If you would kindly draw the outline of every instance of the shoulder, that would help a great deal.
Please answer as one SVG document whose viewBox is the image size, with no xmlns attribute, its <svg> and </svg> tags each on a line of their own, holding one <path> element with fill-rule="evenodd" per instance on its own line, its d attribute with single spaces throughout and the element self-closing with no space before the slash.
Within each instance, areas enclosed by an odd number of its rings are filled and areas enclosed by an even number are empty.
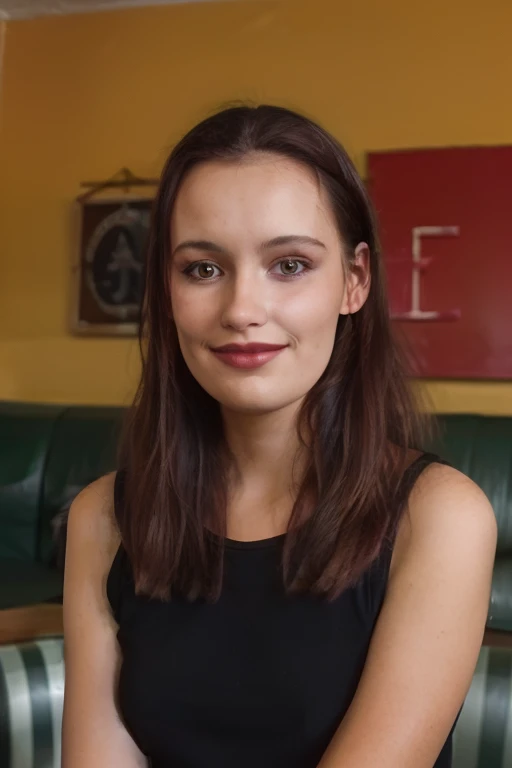
<svg viewBox="0 0 512 768">
<path fill-rule="evenodd" d="M 435 535 L 436 531 L 446 534 L 457 531 L 460 535 L 461 525 L 469 535 L 486 535 L 492 538 L 497 534 L 497 524 L 491 503 L 481 488 L 469 477 L 453 467 L 435 462 L 429 465 L 420 475 L 411 492 L 409 503 L 410 519 L 410 526 L 413 536 L 415 531 L 430 532 Z"/>
<path fill-rule="evenodd" d="M 398 530 L 390 570 L 390 579 L 411 557 L 439 553 L 455 548 L 462 558 L 479 557 L 484 560 L 494 559 L 497 541 L 497 523 L 491 503 L 481 488 L 466 475 L 453 467 L 434 462 L 421 472 L 413 486 L 408 500 L 407 513 L 403 515 Z"/>
<path fill-rule="evenodd" d="M 339 764 L 372 765 L 378 753 L 381 766 L 433 766 L 448 736 L 469 689 L 483 639 L 490 596 L 497 532 L 494 512 L 485 494 L 471 479 L 452 467 L 435 462 L 428 465 L 418 475 L 409 495 L 405 514 L 401 518 L 383 604 L 375 625 L 363 671 L 356 693 L 339 731 L 336 757 Z"/>
<path fill-rule="evenodd" d="M 120 544 L 120 533 L 116 522 L 114 510 L 114 487 L 116 472 L 111 472 L 99 478 L 88 485 L 76 496 L 71 505 L 68 518 L 68 540 L 78 543 L 84 548 L 88 547 L 95 548 L 106 555 L 107 560 L 111 558 Z"/>
<path fill-rule="evenodd" d="M 117 690 L 121 653 L 117 638 L 118 626 L 115 608 L 110 601 L 108 590 L 108 577 L 119 540 L 113 506 L 113 492 L 116 473 L 110 473 L 89 484 L 75 498 L 69 511 L 65 565 L 63 601 L 64 644 L 66 679 L 63 707 L 62 732 L 62 766 L 117 765 L 143 766 L 148 764 L 124 726 L 118 706 Z"/>
</svg>

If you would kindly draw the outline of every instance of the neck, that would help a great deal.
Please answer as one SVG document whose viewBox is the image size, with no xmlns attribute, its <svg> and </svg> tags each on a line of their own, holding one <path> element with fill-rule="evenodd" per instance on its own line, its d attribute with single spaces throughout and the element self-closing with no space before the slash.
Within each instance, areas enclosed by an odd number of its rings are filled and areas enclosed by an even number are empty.
<svg viewBox="0 0 512 768">
<path fill-rule="evenodd" d="M 299 441 L 296 428 L 296 419 L 299 403 L 272 413 L 258 414 L 223 411 L 223 420 L 226 439 L 235 459 L 229 490 L 232 499 L 243 499 L 246 504 L 267 508 L 275 504 L 294 499 L 303 473 L 307 452 Z"/>
</svg>

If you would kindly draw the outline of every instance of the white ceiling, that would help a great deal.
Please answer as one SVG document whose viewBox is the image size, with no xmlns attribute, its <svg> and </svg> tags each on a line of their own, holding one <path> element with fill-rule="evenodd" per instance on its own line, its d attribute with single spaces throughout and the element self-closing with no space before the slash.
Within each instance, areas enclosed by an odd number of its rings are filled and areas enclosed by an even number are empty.
<svg viewBox="0 0 512 768">
<path fill-rule="evenodd" d="M 151 6 L 185 2 L 212 2 L 216 0 L 0 0 L 0 19 L 21 19 L 47 15 L 59 15 L 75 13 L 83 13 L 139 6 Z"/>
</svg>

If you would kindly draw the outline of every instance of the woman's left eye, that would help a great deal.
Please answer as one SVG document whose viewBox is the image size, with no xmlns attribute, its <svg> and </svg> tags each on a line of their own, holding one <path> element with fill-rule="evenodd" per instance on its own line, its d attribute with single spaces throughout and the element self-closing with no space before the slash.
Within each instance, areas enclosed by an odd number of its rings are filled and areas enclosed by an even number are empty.
<svg viewBox="0 0 512 768">
<path fill-rule="evenodd" d="M 283 259 L 278 262 L 277 266 L 285 265 L 284 266 L 286 269 L 282 273 L 284 277 L 297 277 L 303 274 L 311 268 L 309 263 L 301 259 L 297 259 L 287 258 L 288 259 Z M 298 272 L 294 265 L 298 265 L 304 268 Z M 293 272 L 287 271 L 290 266 L 294 270 Z"/>
</svg>

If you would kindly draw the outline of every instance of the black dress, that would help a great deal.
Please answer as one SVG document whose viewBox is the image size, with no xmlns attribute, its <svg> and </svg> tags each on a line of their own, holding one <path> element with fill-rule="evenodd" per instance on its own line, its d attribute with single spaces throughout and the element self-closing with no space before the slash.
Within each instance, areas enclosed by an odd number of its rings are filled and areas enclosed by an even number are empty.
<svg viewBox="0 0 512 768">
<path fill-rule="evenodd" d="M 122 544 L 115 557 L 107 581 L 107 596 L 119 627 L 117 635 L 123 657 L 119 685 L 119 705 L 125 725 L 153 768 L 316 768 L 355 694 L 385 591 L 392 550 L 388 546 L 356 584 L 330 603 L 313 597 L 286 597 L 280 578 L 279 557 L 286 534 L 252 543 L 226 539 L 224 584 L 219 603 L 209 604 L 204 600 L 191 603 L 175 597 L 168 603 L 135 595 L 130 567 Z M 448 463 L 435 454 L 425 453 L 411 464 L 403 477 L 402 492 L 406 497 L 419 474 L 431 462 Z M 452 730 L 435 764 L 435 768 L 451 767 Z M 116 473 L 115 502 L 117 514 L 123 502 L 123 472 Z"/>
</svg>

